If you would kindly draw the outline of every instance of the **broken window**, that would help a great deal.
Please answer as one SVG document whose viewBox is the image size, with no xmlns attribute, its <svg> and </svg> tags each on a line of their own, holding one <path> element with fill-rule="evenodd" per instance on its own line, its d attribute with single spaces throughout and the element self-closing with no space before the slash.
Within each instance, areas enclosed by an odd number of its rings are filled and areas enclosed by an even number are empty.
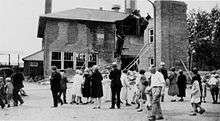
<svg viewBox="0 0 220 121">
<path fill-rule="evenodd" d="M 61 69 L 61 52 L 52 52 L 52 57 L 51 66 L 55 66 L 59 69 Z"/>
<path fill-rule="evenodd" d="M 149 29 L 149 43 L 153 43 L 154 39 L 154 36 L 153 29 Z"/>
<path fill-rule="evenodd" d="M 64 55 L 64 69 L 71 68 L 73 68 L 74 61 L 73 60 L 73 53 L 69 52 L 65 52 Z"/>
<path fill-rule="evenodd" d="M 80 69 L 84 67 L 85 65 L 85 54 L 83 53 L 82 53 L 78 54 L 78 56 L 76 58 L 76 69 Z"/>
</svg>

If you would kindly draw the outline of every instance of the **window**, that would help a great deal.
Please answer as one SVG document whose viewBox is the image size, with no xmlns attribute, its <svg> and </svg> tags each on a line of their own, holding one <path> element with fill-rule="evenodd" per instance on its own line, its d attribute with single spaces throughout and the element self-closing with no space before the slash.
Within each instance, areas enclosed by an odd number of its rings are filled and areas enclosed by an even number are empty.
<svg viewBox="0 0 220 121">
<path fill-rule="evenodd" d="M 149 29 L 149 43 L 153 43 L 154 39 L 154 36 L 153 29 Z"/>
<path fill-rule="evenodd" d="M 52 57 L 51 66 L 55 66 L 59 69 L 61 69 L 61 52 L 52 52 Z"/>
<path fill-rule="evenodd" d="M 76 58 L 76 69 L 81 69 L 84 65 L 85 67 L 85 54 L 83 53 L 82 53 L 78 54 L 78 56 Z"/>
<path fill-rule="evenodd" d="M 38 62 L 30 62 L 29 65 L 31 67 L 38 67 Z"/>
<path fill-rule="evenodd" d="M 104 31 L 105 30 L 101 29 L 99 30 L 98 30 L 96 34 L 97 42 L 98 45 L 103 45 L 104 41 Z"/>
<path fill-rule="evenodd" d="M 149 66 L 155 65 L 154 64 L 154 60 L 151 56 L 148 60 L 149 60 Z"/>
<path fill-rule="evenodd" d="M 65 52 L 64 55 L 64 69 L 71 68 L 73 68 L 73 63 L 74 65 L 73 58 L 73 53 L 67 52 Z"/>
<path fill-rule="evenodd" d="M 89 56 L 88 67 L 91 67 L 97 64 L 97 55 L 95 54 L 89 54 Z"/>
</svg>

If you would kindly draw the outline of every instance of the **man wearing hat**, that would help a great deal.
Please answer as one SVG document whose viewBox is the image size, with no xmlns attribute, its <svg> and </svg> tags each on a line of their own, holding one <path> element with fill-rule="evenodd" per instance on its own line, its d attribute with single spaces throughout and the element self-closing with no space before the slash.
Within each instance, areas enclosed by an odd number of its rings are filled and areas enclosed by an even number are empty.
<svg viewBox="0 0 220 121">
<path fill-rule="evenodd" d="M 213 102 L 213 104 L 216 104 L 218 101 L 218 96 L 219 90 L 218 85 L 219 81 L 218 78 L 218 74 L 217 74 L 214 72 L 211 76 L 210 81 L 209 79 L 208 83 L 210 86 L 210 91 L 212 96 Z"/>
<path fill-rule="evenodd" d="M 166 68 L 165 67 L 165 63 L 163 62 L 160 63 L 160 68 L 157 70 L 162 73 L 165 81 L 168 79 L 168 73 Z M 161 102 L 165 101 L 164 100 L 164 96 L 165 88 L 163 88 L 162 91 L 163 92 L 161 96 Z"/>
<path fill-rule="evenodd" d="M 111 80 L 111 85 L 112 99 L 112 103 L 110 109 L 114 109 L 115 107 L 115 98 L 117 95 L 117 101 L 116 106 L 117 104 L 118 109 L 120 109 L 120 100 L 121 102 L 120 97 L 120 93 L 122 86 L 121 79 L 120 81 L 121 75 L 121 69 L 120 71 L 117 67 L 117 63 L 113 62 L 115 63 L 112 63 L 112 67 L 113 69 L 110 73 L 109 77 Z"/>
<path fill-rule="evenodd" d="M 50 80 L 51 89 L 52 93 L 54 106 L 52 107 L 57 107 L 58 105 L 59 100 L 60 101 L 62 105 L 63 103 L 59 96 L 59 93 L 61 89 L 61 85 L 60 83 L 61 79 L 61 75 L 57 70 L 56 66 L 53 66 L 52 69 L 52 74 Z"/>
<path fill-rule="evenodd" d="M 162 89 L 165 85 L 165 81 L 163 75 L 159 72 L 157 71 L 155 66 L 151 66 L 149 69 L 150 73 L 151 73 L 150 80 L 150 85 L 152 96 L 152 105 L 151 116 L 149 117 L 149 121 L 161 120 L 164 119 L 163 116 L 161 107 L 160 102 L 161 95 Z"/>
</svg>

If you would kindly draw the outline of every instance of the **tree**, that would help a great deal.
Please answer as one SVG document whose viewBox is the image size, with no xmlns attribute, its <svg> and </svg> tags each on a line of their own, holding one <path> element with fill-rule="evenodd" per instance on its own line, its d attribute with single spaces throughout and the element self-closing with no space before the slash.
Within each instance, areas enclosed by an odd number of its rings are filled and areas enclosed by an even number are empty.
<svg viewBox="0 0 220 121">
<path fill-rule="evenodd" d="M 203 70 L 210 70 L 220 68 L 220 18 L 220 9 L 216 6 L 210 13 L 203 10 L 192 10 L 188 13 L 187 20 L 187 29 L 189 33 L 189 42 L 190 46 L 189 51 L 189 57 L 193 57 L 194 66 L 196 66 Z M 194 56 L 193 54 L 193 49 L 195 52 Z"/>
<path fill-rule="evenodd" d="M 217 7 L 213 8 L 210 14 L 210 23 L 211 23 L 213 28 L 212 29 L 212 35 L 211 33 L 212 37 L 211 36 L 212 45 L 213 49 L 212 54 L 214 61 L 215 61 L 216 69 L 219 69 L 220 67 L 220 9 L 216 6 Z"/>
</svg>

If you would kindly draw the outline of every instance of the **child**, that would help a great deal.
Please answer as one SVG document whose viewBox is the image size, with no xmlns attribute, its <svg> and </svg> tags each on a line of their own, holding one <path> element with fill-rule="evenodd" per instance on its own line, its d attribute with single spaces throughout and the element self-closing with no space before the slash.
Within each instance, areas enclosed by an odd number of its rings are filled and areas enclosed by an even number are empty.
<svg viewBox="0 0 220 121">
<path fill-rule="evenodd" d="M 191 114 L 189 115 L 194 116 L 195 116 L 198 111 L 200 114 L 203 114 L 205 111 L 206 110 L 201 107 L 200 96 L 201 98 L 201 92 L 198 80 L 192 80 L 193 82 L 191 89 L 191 103 L 193 110 Z"/>
<path fill-rule="evenodd" d="M 111 100 L 111 88 L 110 87 L 111 81 L 108 76 L 108 74 L 105 74 L 103 77 L 103 81 L 102 81 L 104 96 L 105 102 L 110 102 Z"/>
<path fill-rule="evenodd" d="M 203 79 L 202 80 L 202 100 L 205 104 L 206 103 L 206 99 L 207 87 L 207 82 L 209 81 L 207 81 L 209 77 L 209 75 L 205 75 Z"/>
<path fill-rule="evenodd" d="M 9 108 L 10 106 L 11 101 L 12 103 L 13 93 L 13 87 L 14 89 L 11 78 L 10 79 L 9 77 L 5 79 L 6 85 L 5 83 L 6 93 L 6 102 L 8 105 Z"/>
<path fill-rule="evenodd" d="M 80 70 L 76 70 L 76 74 L 73 78 L 72 80 L 73 80 L 72 95 L 72 103 L 75 102 L 76 102 L 76 104 L 82 103 L 81 102 L 82 95 L 81 88 L 84 81 L 82 74 L 81 76 L 82 72 Z M 75 99 L 76 97 L 76 101 Z"/>
<path fill-rule="evenodd" d="M 137 96 L 137 100 L 138 108 L 137 106 L 138 110 L 136 111 L 140 112 L 143 111 L 143 104 L 146 100 L 145 90 L 147 85 L 148 85 L 148 83 L 145 75 L 143 74 L 145 74 L 145 70 L 140 70 L 139 75 L 140 73 L 140 77 L 138 82 L 137 83 L 137 89 L 138 87 Z"/>
<path fill-rule="evenodd" d="M 0 77 L 0 103 L 2 110 L 5 106 L 5 104 L 3 100 L 6 99 L 4 98 L 5 94 L 4 82 L 3 79 L 4 81 L 3 77 Z"/>
</svg>

